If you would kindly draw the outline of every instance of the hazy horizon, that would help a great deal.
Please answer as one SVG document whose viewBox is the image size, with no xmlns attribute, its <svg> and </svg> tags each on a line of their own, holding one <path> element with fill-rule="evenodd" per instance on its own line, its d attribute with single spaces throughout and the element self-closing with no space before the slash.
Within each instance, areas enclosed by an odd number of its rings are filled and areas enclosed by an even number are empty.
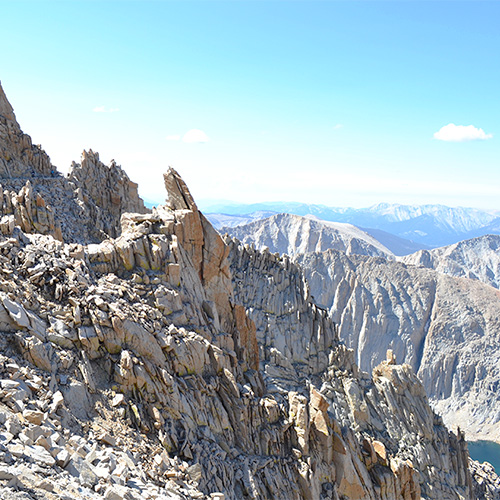
<svg viewBox="0 0 500 500">
<path fill-rule="evenodd" d="M 299 204 L 319 206 L 332 209 L 353 209 L 357 210 L 362 209 L 368 209 L 379 205 L 412 206 L 441 206 L 451 208 L 475 209 L 487 212 L 500 212 L 500 208 L 491 207 L 489 208 L 483 208 L 460 205 L 447 205 L 443 203 L 423 203 L 419 204 L 401 203 L 389 203 L 382 201 L 368 205 L 359 206 L 347 205 L 326 205 L 322 203 L 309 203 L 298 200 L 291 200 L 287 201 L 283 200 L 274 200 L 272 201 L 266 200 L 258 202 L 242 203 L 232 200 L 203 199 L 194 199 L 201 210 L 218 206 L 216 205 L 235 206 L 247 206 L 273 204 L 292 204 L 294 203 Z M 154 200 L 145 200 L 149 203 L 154 203 Z M 158 203 L 162 201 L 159 199 Z"/>
<path fill-rule="evenodd" d="M 495 210 L 500 208 L 499 86 L 500 68 L 494 63 L 500 50 L 499 2 L 356 1 L 308 2 L 238 1 L 58 1 L 0 0 L 4 21 L 0 35 L 3 46 L 16 49 L 2 51 L 0 80 L 23 130 L 45 149 L 58 169 L 65 173 L 73 160 L 78 162 L 83 148 L 98 151 L 105 164 L 114 158 L 138 185 L 142 198 L 159 201 L 165 198 L 162 175 L 170 164 L 182 175 L 197 200 L 225 198 L 241 202 L 294 201 L 336 207 L 368 207 L 381 202 L 415 205 L 437 204 Z"/>
</svg>

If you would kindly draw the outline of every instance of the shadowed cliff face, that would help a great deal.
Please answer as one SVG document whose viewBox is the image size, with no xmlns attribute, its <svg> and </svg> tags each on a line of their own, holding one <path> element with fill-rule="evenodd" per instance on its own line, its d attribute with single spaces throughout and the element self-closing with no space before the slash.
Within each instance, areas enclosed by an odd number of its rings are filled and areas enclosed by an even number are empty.
<svg viewBox="0 0 500 500">
<path fill-rule="evenodd" d="M 95 243 L 91 236 L 79 245 L 13 226 L 0 236 L 0 358 L 0 429 L 10 442 L 0 446 L 0 497 L 16 498 L 19 487 L 39 498 L 116 499 L 252 499 L 333 500 L 454 499 L 499 498 L 498 477 L 476 464 L 471 467 L 463 435 L 450 433 L 429 407 L 423 386 L 408 365 L 397 365 L 391 352 L 370 375 L 359 371 L 352 352 L 338 340 L 336 328 L 328 313 L 314 304 L 302 271 L 288 259 L 257 251 L 234 240 L 222 239 L 198 210 L 187 187 L 174 169 L 164 174 L 169 203 L 148 213 L 122 213 L 119 236 Z M 104 213 L 110 197 L 95 189 L 96 204 Z M 68 227 L 78 226 L 67 213 Z"/>
</svg>

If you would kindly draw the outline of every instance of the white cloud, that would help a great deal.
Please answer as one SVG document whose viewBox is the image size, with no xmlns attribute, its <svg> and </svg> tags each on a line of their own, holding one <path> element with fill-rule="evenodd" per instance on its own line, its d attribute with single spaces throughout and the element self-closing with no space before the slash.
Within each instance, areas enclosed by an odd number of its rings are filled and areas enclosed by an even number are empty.
<svg viewBox="0 0 500 500">
<path fill-rule="evenodd" d="M 209 139 L 207 135 L 201 130 L 197 129 L 193 129 L 185 133 L 182 139 L 184 143 L 205 143 L 209 141 Z"/>
<path fill-rule="evenodd" d="M 434 138 L 439 140 L 451 142 L 462 142 L 476 140 L 484 140 L 492 138 L 494 134 L 486 134 L 483 129 L 474 127 L 473 125 L 465 126 L 451 123 L 442 127 L 438 132 L 434 133 Z"/>
<path fill-rule="evenodd" d="M 334 130 L 338 130 L 344 127 L 343 126 L 342 124 L 336 124 L 333 128 Z"/>
<path fill-rule="evenodd" d="M 177 134 L 175 135 L 170 135 L 166 136 L 166 140 L 171 141 L 179 141 L 181 137 L 181 136 Z"/>
<path fill-rule="evenodd" d="M 118 112 L 119 110 L 119 108 L 107 108 L 104 106 L 100 106 L 93 108 L 93 112 L 100 113 L 111 113 Z"/>
</svg>

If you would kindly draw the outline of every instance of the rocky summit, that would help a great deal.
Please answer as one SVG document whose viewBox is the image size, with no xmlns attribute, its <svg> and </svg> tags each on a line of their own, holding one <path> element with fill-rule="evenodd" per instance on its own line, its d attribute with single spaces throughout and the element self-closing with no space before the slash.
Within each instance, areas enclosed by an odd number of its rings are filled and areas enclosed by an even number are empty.
<svg viewBox="0 0 500 500">
<path fill-rule="evenodd" d="M 164 177 L 169 202 L 148 213 L 137 195 L 137 187 L 116 164 L 102 165 L 96 154 L 89 151 L 65 178 L 49 163 L 48 156 L 22 133 L 4 93 L 0 91 L 0 138 L 3 193 L 0 246 L 0 498 L 7 500 L 72 499 L 138 500 L 225 499 L 341 500 L 500 499 L 500 481 L 490 466 L 471 461 L 462 432 L 449 430 L 430 408 L 424 388 L 409 364 L 399 365 L 392 351 L 369 373 L 359 370 L 354 353 L 339 340 L 338 329 L 328 312 L 314 303 L 302 270 L 287 257 L 260 251 L 229 237 L 223 239 L 203 216 L 178 173 L 170 168 Z"/>
</svg>

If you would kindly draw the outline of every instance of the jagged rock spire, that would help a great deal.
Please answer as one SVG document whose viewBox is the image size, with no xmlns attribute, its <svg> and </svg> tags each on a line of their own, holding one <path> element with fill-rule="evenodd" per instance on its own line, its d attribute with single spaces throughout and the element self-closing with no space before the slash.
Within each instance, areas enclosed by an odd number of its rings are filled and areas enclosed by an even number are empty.
<svg viewBox="0 0 500 500">
<path fill-rule="evenodd" d="M 0 81 L 0 115 L 11 121 L 16 121 L 16 118 L 13 109 L 6 96 L 4 92 Z"/>
<path fill-rule="evenodd" d="M 186 209 L 198 212 L 197 206 L 186 184 L 176 170 L 169 166 L 168 172 L 164 174 L 165 189 L 166 188 L 168 196 L 168 206 L 174 210 L 181 210 Z"/>
<path fill-rule="evenodd" d="M 37 175 L 49 176 L 54 169 L 47 154 L 38 146 L 33 144 L 30 136 L 23 133 L 16 119 L 13 109 L 0 84 L 0 179 L 30 178 Z"/>
</svg>

